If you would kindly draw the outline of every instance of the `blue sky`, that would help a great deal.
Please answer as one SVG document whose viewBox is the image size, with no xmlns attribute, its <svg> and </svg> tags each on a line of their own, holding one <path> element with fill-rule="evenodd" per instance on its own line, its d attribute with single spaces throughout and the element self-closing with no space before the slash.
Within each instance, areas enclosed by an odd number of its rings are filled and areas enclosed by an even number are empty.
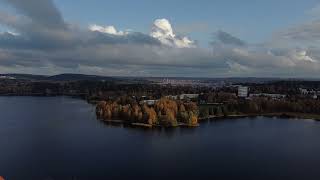
<svg viewBox="0 0 320 180">
<path fill-rule="evenodd" d="M 142 0 L 124 0 L 120 1 L 96 0 L 77 0 L 76 5 L 73 1 L 59 0 L 54 0 L 66 19 L 69 21 L 76 22 L 85 26 L 91 23 L 113 25 L 121 29 L 132 29 L 136 31 L 148 33 L 154 20 L 160 18 L 167 18 L 175 27 L 184 29 L 189 26 L 194 26 L 196 27 L 190 28 L 191 32 L 183 32 L 198 40 L 203 44 L 207 44 L 212 32 L 219 30 L 226 31 L 240 38 L 254 43 L 263 41 L 270 37 L 273 32 L 289 27 L 304 21 L 309 18 L 308 11 L 314 7 L 318 2 L 315 0 L 309 0 L 305 1 L 299 0 L 269 0 L 265 1 L 249 0 L 199 0 L 195 1 L 177 0 L 164 0 L 160 1 Z"/>
<path fill-rule="evenodd" d="M 320 3 L 315 0 L 269 0 L 265 1 L 249 0 L 199 0 L 195 1 L 177 0 L 164 0 L 160 1 L 142 0 L 126 0 L 118 1 L 96 0 L 0 0 L 0 73 L 19 73 L 42 74 L 76 73 L 93 74 L 111 76 L 145 76 L 224 77 L 236 76 L 245 77 L 320 77 Z"/>
</svg>

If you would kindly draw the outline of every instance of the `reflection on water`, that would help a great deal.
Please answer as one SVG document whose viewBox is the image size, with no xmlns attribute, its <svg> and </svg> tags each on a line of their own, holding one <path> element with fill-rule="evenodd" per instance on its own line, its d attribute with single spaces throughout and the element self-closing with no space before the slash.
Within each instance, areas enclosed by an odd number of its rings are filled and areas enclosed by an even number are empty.
<svg viewBox="0 0 320 180">
<path fill-rule="evenodd" d="M 192 129 L 186 128 L 169 129 L 159 128 L 154 129 L 130 128 L 123 125 L 108 125 L 100 121 L 96 120 L 94 107 L 81 100 L 64 97 L 45 98 L 37 97 L 0 97 L 0 174 L 9 179 L 118 179 L 273 179 L 320 179 L 318 168 L 320 163 L 320 123 L 313 121 L 257 117 L 203 122 L 199 128 Z"/>
</svg>

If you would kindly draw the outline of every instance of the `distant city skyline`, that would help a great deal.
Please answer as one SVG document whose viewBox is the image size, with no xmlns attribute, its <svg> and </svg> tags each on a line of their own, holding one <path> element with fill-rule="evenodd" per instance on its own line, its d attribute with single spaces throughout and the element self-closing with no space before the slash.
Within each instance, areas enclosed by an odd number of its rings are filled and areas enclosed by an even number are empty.
<svg viewBox="0 0 320 180">
<path fill-rule="evenodd" d="M 24 73 L 50 75 L 64 73 L 78 73 L 111 76 L 121 76 L 202 77 L 319 77 L 320 71 L 320 3 L 314 0 L 302 1 L 283 0 L 279 2 L 275 0 L 257 2 L 252 0 L 238 1 L 214 1 L 206 0 L 194 1 L 170 0 L 158 1 L 143 0 L 133 1 L 126 0 L 119 2 L 115 1 L 87 0 L 72 1 L 56 0 L 0 0 L 0 73 Z"/>
</svg>

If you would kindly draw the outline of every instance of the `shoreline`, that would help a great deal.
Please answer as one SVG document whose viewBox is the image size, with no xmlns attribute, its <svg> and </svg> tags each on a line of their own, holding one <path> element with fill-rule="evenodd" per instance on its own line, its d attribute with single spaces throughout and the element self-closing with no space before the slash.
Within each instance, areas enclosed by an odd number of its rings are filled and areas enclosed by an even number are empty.
<svg viewBox="0 0 320 180">
<path fill-rule="evenodd" d="M 124 125 L 132 127 L 143 128 L 151 129 L 156 128 L 174 128 L 178 127 L 183 128 L 196 128 L 200 126 L 202 122 L 207 121 L 222 120 L 242 118 L 259 117 L 259 116 L 266 117 L 288 118 L 296 118 L 306 120 L 313 120 L 319 122 L 320 122 L 320 115 L 311 114 L 299 113 L 283 112 L 281 113 L 271 113 L 251 114 L 241 114 L 237 115 L 219 116 L 212 116 L 205 118 L 199 118 L 199 123 L 194 125 L 190 125 L 185 123 L 180 123 L 179 122 L 177 126 L 169 126 L 153 125 L 142 123 L 138 123 L 128 122 L 124 120 L 109 120 L 97 119 L 100 121 L 107 124 L 120 125 Z"/>
<path fill-rule="evenodd" d="M 155 124 L 153 125 L 144 123 L 132 122 L 128 122 L 124 120 L 109 120 L 99 119 L 98 117 L 98 120 L 102 122 L 107 124 L 118 125 L 122 125 L 134 127 L 149 128 L 149 129 L 156 128 L 174 128 L 178 127 L 191 128 L 199 127 L 200 125 L 200 123 L 192 125 L 191 125 L 184 123 L 178 123 L 178 125 L 176 126 L 164 126 Z"/>
<path fill-rule="evenodd" d="M 236 118 L 240 118 L 255 117 L 261 116 L 266 117 L 270 117 L 289 118 L 295 118 L 304 119 L 308 120 L 308 119 L 316 121 L 320 121 L 320 115 L 314 114 L 299 113 L 291 112 L 282 112 L 278 113 L 258 113 L 248 114 L 244 114 L 221 116 L 211 116 L 204 118 L 199 118 L 199 121 L 210 120 L 219 120 Z"/>
</svg>

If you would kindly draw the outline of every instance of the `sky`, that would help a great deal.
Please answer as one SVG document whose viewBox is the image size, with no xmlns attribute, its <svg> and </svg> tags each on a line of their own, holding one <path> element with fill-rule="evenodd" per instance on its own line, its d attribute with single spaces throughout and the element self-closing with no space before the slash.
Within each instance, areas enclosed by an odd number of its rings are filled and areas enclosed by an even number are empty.
<svg viewBox="0 0 320 180">
<path fill-rule="evenodd" d="M 119 1 L 97 0 L 0 0 L 0 73 L 22 73 L 52 75 L 63 73 L 75 73 L 92 74 L 108 76 L 150 76 L 209 77 L 299 77 L 317 78 L 320 74 L 320 3 L 315 0 L 270 0 L 266 1 L 246 0 L 241 1 L 229 0 L 199 0 L 195 1 L 175 0 L 154 1 L 150 0 L 125 0 Z"/>
</svg>

